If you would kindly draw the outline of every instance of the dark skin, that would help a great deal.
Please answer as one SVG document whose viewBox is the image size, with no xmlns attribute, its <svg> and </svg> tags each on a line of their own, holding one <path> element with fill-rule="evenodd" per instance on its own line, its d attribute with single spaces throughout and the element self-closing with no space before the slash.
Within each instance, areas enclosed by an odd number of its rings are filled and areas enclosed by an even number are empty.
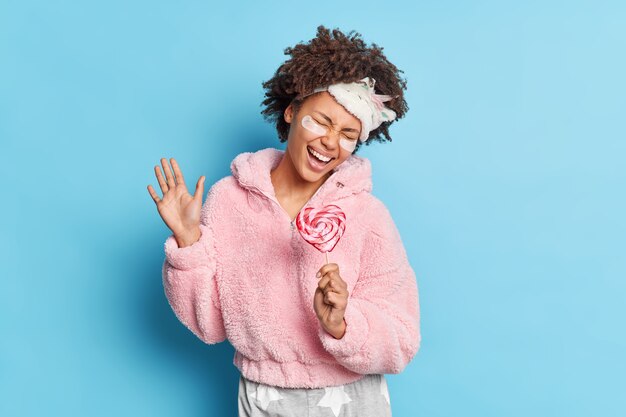
<svg viewBox="0 0 626 417">
<path fill-rule="evenodd" d="M 329 263 L 322 266 L 318 272 L 320 279 L 314 295 L 314 308 L 318 318 L 324 329 L 330 334 L 337 339 L 341 339 L 345 333 L 347 325 L 344 318 L 345 312 L 347 306 L 349 293 L 347 289 L 347 283 L 340 277 L 339 266 L 335 263 Z"/>
<path fill-rule="evenodd" d="M 181 169 L 174 158 L 170 159 L 173 169 L 173 173 L 164 157 L 160 159 L 165 173 L 165 178 L 157 164 L 154 168 L 156 177 L 163 195 L 161 200 L 151 185 L 147 185 L 148 191 L 156 205 L 160 215 L 174 235 L 179 247 L 189 246 L 198 241 L 201 235 L 200 226 L 200 218 L 205 177 L 201 176 L 197 183 L 194 195 L 189 194 Z"/>
<path fill-rule="evenodd" d="M 342 148 L 340 144 L 340 138 L 357 141 L 360 131 L 360 121 L 339 105 L 329 93 L 323 92 L 307 98 L 296 113 L 292 105 L 288 106 L 284 112 L 283 118 L 290 126 L 286 151 L 278 165 L 271 173 L 271 178 L 277 200 L 293 221 L 300 210 L 332 173 L 331 171 L 350 157 L 352 153 Z M 314 171 L 309 167 L 307 145 L 333 159 L 327 164 L 322 172 Z M 306 129 L 301 125 L 301 120 L 305 115 L 309 115 L 319 124 L 329 129 L 329 134 L 321 136 Z M 329 121 L 322 114 L 327 115 Z"/>
</svg>

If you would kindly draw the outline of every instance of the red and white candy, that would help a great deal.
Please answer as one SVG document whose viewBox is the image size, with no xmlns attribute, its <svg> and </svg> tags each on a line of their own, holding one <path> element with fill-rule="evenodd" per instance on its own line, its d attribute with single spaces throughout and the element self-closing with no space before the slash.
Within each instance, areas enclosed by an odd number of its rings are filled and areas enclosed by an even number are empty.
<svg viewBox="0 0 626 417">
<path fill-rule="evenodd" d="M 305 240 L 327 256 L 327 252 L 332 251 L 345 231 L 345 223 L 346 217 L 344 212 L 336 205 L 332 204 L 318 208 L 307 207 L 300 211 L 296 219 L 296 224 L 300 233 Z"/>
</svg>

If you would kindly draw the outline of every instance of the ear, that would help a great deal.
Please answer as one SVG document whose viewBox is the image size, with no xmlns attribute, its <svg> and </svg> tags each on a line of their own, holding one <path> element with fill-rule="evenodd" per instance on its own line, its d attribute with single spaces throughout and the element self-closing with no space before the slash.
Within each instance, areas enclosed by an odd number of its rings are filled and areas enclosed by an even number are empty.
<svg viewBox="0 0 626 417">
<path fill-rule="evenodd" d="M 291 123 L 293 116 L 293 105 L 291 104 L 290 103 L 286 109 L 285 108 L 284 115 L 284 120 L 289 124 Z"/>
</svg>

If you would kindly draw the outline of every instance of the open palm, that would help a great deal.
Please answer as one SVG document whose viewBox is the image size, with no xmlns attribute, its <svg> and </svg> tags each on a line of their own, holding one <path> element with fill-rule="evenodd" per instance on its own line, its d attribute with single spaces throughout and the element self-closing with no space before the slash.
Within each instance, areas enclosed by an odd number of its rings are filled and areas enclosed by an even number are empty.
<svg viewBox="0 0 626 417">
<path fill-rule="evenodd" d="M 173 174 L 165 158 L 161 158 L 161 162 L 165 173 L 165 179 L 158 164 L 155 167 L 155 172 L 163 197 L 159 197 L 151 185 L 148 185 L 148 190 L 154 202 L 156 203 L 158 211 L 163 220 L 177 238 L 194 236 L 199 238 L 199 228 L 205 177 L 201 176 L 197 183 L 194 195 L 192 195 L 188 192 L 183 175 L 175 159 L 171 158 Z"/>
</svg>

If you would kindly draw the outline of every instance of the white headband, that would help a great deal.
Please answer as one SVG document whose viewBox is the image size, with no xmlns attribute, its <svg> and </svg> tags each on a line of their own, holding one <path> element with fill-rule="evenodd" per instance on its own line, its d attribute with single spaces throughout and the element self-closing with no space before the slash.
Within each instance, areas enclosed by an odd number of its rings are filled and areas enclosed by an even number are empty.
<svg viewBox="0 0 626 417">
<path fill-rule="evenodd" d="M 339 83 L 324 87 L 318 87 L 310 93 L 300 96 L 303 98 L 318 92 L 324 91 L 328 91 L 335 99 L 342 106 L 361 121 L 361 133 L 359 139 L 362 143 L 369 137 L 369 133 L 379 127 L 384 121 L 393 121 L 396 117 L 396 113 L 392 109 L 385 107 L 383 103 L 399 96 L 379 95 L 374 92 L 374 88 L 376 80 L 369 77 L 365 77 L 359 81 L 350 83 Z"/>
</svg>

